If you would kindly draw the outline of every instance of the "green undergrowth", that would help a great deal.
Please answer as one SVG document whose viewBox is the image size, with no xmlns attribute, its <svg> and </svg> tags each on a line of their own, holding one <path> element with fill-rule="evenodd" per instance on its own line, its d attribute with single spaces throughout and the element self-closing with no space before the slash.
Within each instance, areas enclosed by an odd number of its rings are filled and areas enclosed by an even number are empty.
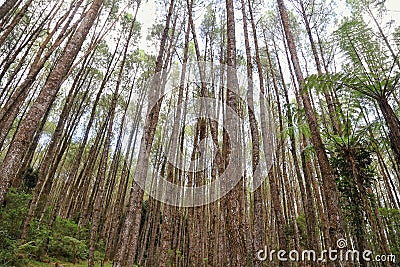
<svg viewBox="0 0 400 267">
<path fill-rule="evenodd" d="M 5 266 L 13 266 L 17 267 L 28 266 L 56 266 L 57 261 L 63 263 L 57 266 L 87 266 L 87 262 L 89 250 L 90 226 L 84 227 L 79 227 L 75 221 L 57 217 L 53 223 L 49 227 L 49 219 L 45 216 L 39 224 L 39 219 L 34 219 L 31 223 L 29 234 L 25 241 L 20 241 L 21 232 L 29 207 L 29 203 L 31 199 L 31 194 L 19 189 L 11 188 L 6 196 L 5 203 L 0 208 L 0 267 Z M 98 263 L 103 258 L 103 253 L 96 251 L 95 259 Z"/>
<path fill-rule="evenodd" d="M 40 267 L 57 266 L 62 267 L 60 266 L 67 267 L 86 267 L 87 265 L 87 261 L 83 261 L 78 263 L 74 263 L 58 261 L 55 260 L 48 263 L 36 261 L 29 261 L 26 266 L 29 267 Z M 103 267 L 111 267 L 112 265 L 112 263 L 104 263 Z M 97 267 L 100 267 L 101 265 L 102 264 L 98 263 L 94 265 Z"/>
</svg>

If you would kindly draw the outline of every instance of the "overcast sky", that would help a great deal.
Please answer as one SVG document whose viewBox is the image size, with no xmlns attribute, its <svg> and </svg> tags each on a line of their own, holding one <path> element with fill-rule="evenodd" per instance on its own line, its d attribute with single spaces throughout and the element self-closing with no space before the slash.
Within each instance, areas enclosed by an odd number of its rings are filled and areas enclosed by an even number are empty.
<svg viewBox="0 0 400 267">
<path fill-rule="evenodd" d="M 141 49 L 148 51 L 153 51 L 154 53 L 155 48 L 151 48 L 152 44 L 145 39 L 148 34 L 149 29 L 153 24 L 158 16 L 164 16 L 164 14 L 157 14 L 154 0 L 149 0 L 142 4 L 138 13 L 138 20 L 142 25 L 142 37 L 140 45 L 139 45 Z M 388 22 L 392 20 L 396 21 L 395 25 L 400 25 L 400 0 L 386 0 L 386 5 L 388 13 L 384 19 L 384 22 Z M 341 2 L 345 3 L 345 0 L 336 0 L 337 4 Z M 343 14 L 347 12 L 337 12 Z M 344 5 L 338 5 L 343 7 L 345 9 Z M 266 0 L 271 1 L 273 0 Z"/>
<path fill-rule="evenodd" d="M 164 16 L 164 14 L 157 14 L 154 0 L 145 0 L 141 7 L 138 13 L 138 20 L 142 25 L 142 37 L 141 42 L 139 46 L 143 49 L 148 51 L 151 45 L 150 43 L 146 41 L 146 37 L 149 29 L 153 24 L 158 16 Z M 400 25 L 400 0 L 386 0 L 386 6 L 388 10 L 388 13 L 384 21 L 387 22 L 391 20 L 395 21 L 397 26 Z M 345 0 L 335 0 L 339 3 L 341 2 L 345 3 Z M 4 0 L 0 0 L 0 5 L 4 4 Z M 268 1 L 274 1 L 272 0 L 265 0 Z M 340 13 L 345 13 L 344 11 Z M 155 48 L 151 49 L 152 50 Z"/>
</svg>

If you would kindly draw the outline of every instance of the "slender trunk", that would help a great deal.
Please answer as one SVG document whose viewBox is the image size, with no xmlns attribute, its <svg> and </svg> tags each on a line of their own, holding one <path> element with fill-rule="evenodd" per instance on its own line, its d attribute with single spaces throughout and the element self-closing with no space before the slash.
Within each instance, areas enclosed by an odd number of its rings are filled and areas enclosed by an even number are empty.
<svg viewBox="0 0 400 267">
<path fill-rule="evenodd" d="M 30 222 L 33 217 L 38 204 L 42 190 L 43 190 L 42 186 L 46 183 L 46 178 L 48 174 L 49 169 L 52 162 L 56 157 L 56 153 L 57 147 L 61 138 L 63 129 L 64 129 L 67 118 L 67 114 L 71 111 L 72 102 L 74 101 L 78 91 L 79 91 L 79 87 L 75 86 L 79 79 L 79 78 L 75 80 L 74 84 L 67 97 L 65 106 L 62 111 L 54 133 L 50 142 L 50 144 L 45 157 L 41 165 L 39 173 L 39 178 L 35 188 L 29 210 L 24 225 L 21 236 L 21 239 L 25 239 L 29 229 Z"/>
<path fill-rule="evenodd" d="M 94 260 L 95 244 L 97 240 L 97 234 L 99 226 L 102 206 L 103 202 L 105 185 L 107 165 L 108 165 L 109 151 L 111 142 L 113 127 L 116 106 L 119 93 L 119 89 L 120 79 L 117 83 L 117 87 L 115 90 L 113 98 L 110 109 L 110 118 L 108 122 L 108 127 L 106 137 L 102 154 L 101 166 L 98 175 L 98 180 L 95 182 L 98 183 L 98 188 L 93 207 L 92 223 L 90 241 L 89 254 L 88 267 L 94 267 Z M 123 63 L 119 74 L 122 75 Z"/>
<path fill-rule="evenodd" d="M 149 107 L 144 128 L 145 129 L 141 143 L 136 167 L 134 175 L 136 179 L 133 183 L 131 188 L 127 214 L 120 234 L 120 243 L 117 250 L 117 254 L 114 261 L 113 266 L 118 267 L 122 266 L 124 257 L 128 247 L 129 237 L 130 235 L 134 240 L 132 254 L 136 254 L 137 240 L 139 236 L 139 232 L 141 216 L 143 196 L 143 191 L 135 181 L 145 181 L 146 179 L 149 160 L 150 150 L 151 149 L 156 127 L 158 120 L 161 102 L 158 98 L 160 79 L 163 63 L 164 50 L 168 35 L 169 27 L 174 7 L 174 0 L 171 0 L 168 13 L 166 19 L 166 23 L 160 45 L 160 49 L 157 57 L 155 71 L 155 76 L 153 79 L 149 94 Z"/>
<path fill-rule="evenodd" d="M 71 7 L 65 15 L 58 20 L 53 29 L 46 38 L 40 45 L 38 50 L 34 57 L 25 80 L 13 90 L 6 103 L 0 111 L 0 148 L 2 147 L 6 137 L 14 121 L 18 114 L 20 108 L 29 92 L 29 91 L 37 76 L 44 66 L 47 61 L 53 53 L 70 34 L 70 33 L 74 31 L 83 17 L 80 17 L 71 27 L 70 24 L 82 1 L 81 0 L 75 8 Z M 43 55 L 44 50 L 51 40 L 51 39 L 56 32 L 56 29 L 62 25 L 62 24 L 68 17 L 68 19 L 54 42 Z M 72 12 L 73 15 L 67 16 Z"/>
<path fill-rule="evenodd" d="M 25 4 L 18 12 L 14 17 L 10 24 L 5 27 L 0 36 L 0 45 L 2 45 L 13 30 L 15 27 L 23 17 L 28 10 L 28 9 L 33 1 L 34 0 L 28 0 Z"/>
<path fill-rule="evenodd" d="M 245 266 L 247 261 L 247 254 L 245 244 L 245 235 L 243 227 L 243 205 L 241 196 L 243 191 L 243 176 L 240 162 L 237 162 L 237 166 L 235 166 L 235 175 L 240 175 L 241 177 L 238 182 L 231 191 L 229 191 L 225 197 L 226 222 L 227 240 L 230 252 L 229 261 L 232 266 Z M 233 0 L 226 0 L 227 30 L 227 88 L 226 105 L 240 115 L 238 96 L 238 80 L 236 70 L 236 45 L 234 7 Z M 241 140 L 239 132 L 239 122 L 234 120 L 231 113 L 227 111 L 224 123 L 235 129 L 235 133 L 230 132 L 229 134 L 236 147 L 232 149 L 232 144 L 229 143 L 227 134 L 224 134 L 224 155 L 225 164 L 228 164 L 227 160 L 233 149 L 237 150 L 238 155 L 241 155 L 240 148 Z M 235 164 L 231 157 L 229 164 Z"/>
<path fill-rule="evenodd" d="M 28 112 L 17 133 L 13 142 L 10 147 L 6 156 L 0 167 L 0 171 L 3 175 L 4 179 L 0 181 L 0 203 L 3 202 L 5 195 L 20 167 L 24 154 L 33 138 L 35 130 L 37 124 L 53 103 L 64 79 L 72 65 L 75 58 L 80 50 L 87 35 L 97 16 L 99 10 L 102 5 L 103 0 L 95 0 L 92 4 L 89 11 L 84 15 L 84 19 L 72 37 L 67 44 L 65 49 L 59 60 L 47 79 L 46 83 L 40 93 L 35 102 Z"/>
<path fill-rule="evenodd" d="M 345 237 L 345 232 L 342 223 L 342 214 L 339 203 L 339 197 L 335 182 L 335 177 L 333 169 L 329 162 L 329 160 L 321 137 L 317 120 L 314 112 L 312 108 L 309 94 L 306 90 L 302 89 L 301 92 L 301 96 L 306 115 L 306 117 L 311 133 L 311 139 L 315 149 L 321 171 L 323 182 L 323 187 L 326 194 L 326 205 L 330 215 L 329 218 L 329 227 L 330 243 L 331 247 L 336 247 L 336 243 L 335 241 Z M 295 72 L 299 85 L 303 88 L 304 78 L 301 69 L 293 37 L 289 25 L 288 15 L 283 0 L 277 0 L 283 26 L 288 45 L 295 71 Z"/>
<path fill-rule="evenodd" d="M 322 70 L 321 61 L 320 61 L 316 46 L 312 34 L 309 22 L 304 5 L 303 0 L 300 0 L 300 2 L 301 12 L 306 29 L 307 34 L 309 39 L 312 52 L 314 58 L 318 73 L 320 75 L 322 74 Z M 328 109 L 329 117 L 332 124 L 332 127 L 335 134 L 341 134 L 341 128 L 337 120 L 333 104 L 332 99 L 328 91 L 324 90 L 323 93 L 325 97 L 326 102 Z"/>
<path fill-rule="evenodd" d="M 259 186 L 254 192 L 254 201 L 253 240 L 253 250 L 256 251 L 264 247 L 266 241 L 264 233 L 265 233 L 265 223 L 266 218 L 264 214 L 265 207 L 262 194 L 262 186 Z M 261 63 L 258 41 L 257 30 L 254 20 L 253 12 L 250 0 L 246 1 L 248 3 L 250 18 L 252 29 L 254 46 L 255 50 L 255 56 L 260 87 L 260 93 L 259 93 L 261 101 L 260 105 L 264 105 L 265 92 L 264 83 L 264 78 L 263 69 Z M 260 265 L 259 259 L 255 257 L 253 261 L 255 266 Z M 265 138 L 265 130 L 262 136 Z M 265 142 L 266 140 L 262 140 Z"/>
<path fill-rule="evenodd" d="M 11 9 L 15 6 L 18 1 L 19 0 L 7 0 L 3 3 L 4 4 L 0 6 L 0 18 L 4 18 Z"/>
<path fill-rule="evenodd" d="M 186 74 L 186 65 L 188 60 L 189 38 L 190 30 L 191 26 L 188 20 L 185 36 L 185 42 L 183 58 L 183 62 L 180 79 L 178 96 L 177 105 L 178 108 L 175 114 L 174 123 L 172 131 L 172 135 L 170 141 L 171 145 L 168 148 L 169 158 L 176 157 L 178 150 L 178 137 L 179 125 L 181 122 L 182 107 L 181 106 L 183 99 L 183 91 L 185 86 Z M 162 227 L 161 238 L 161 243 L 160 247 L 161 251 L 159 266 L 168 266 L 168 260 L 170 259 L 169 250 L 171 250 L 172 238 L 172 227 L 174 222 L 171 221 L 172 213 L 172 207 L 165 205 L 164 207 Z M 172 182 L 177 175 L 176 173 L 177 171 L 172 164 L 168 164 L 167 169 L 167 181 Z"/>
<path fill-rule="evenodd" d="M 282 82 L 282 86 L 284 90 L 285 100 L 287 106 L 288 128 L 288 133 L 290 141 L 290 151 L 292 155 L 295 171 L 299 186 L 305 217 L 307 228 L 307 239 L 309 248 L 313 248 L 315 251 L 319 252 L 318 241 L 316 230 L 317 224 L 317 218 L 316 213 L 314 207 L 314 198 L 309 183 L 310 179 L 308 176 L 305 180 L 307 181 L 306 185 L 308 188 L 305 187 L 302 175 L 301 175 L 299 159 L 296 150 L 297 145 L 297 141 L 295 137 L 293 117 L 292 110 L 290 106 L 288 90 L 283 77 L 283 73 L 279 57 L 278 56 L 276 46 L 274 41 L 275 52 Z M 308 175 L 304 170 L 304 176 Z M 311 263 L 312 267 L 316 264 Z M 298 144 L 301 145 L 301 142 Z"/>
<path fill-rule="evenodd" d="M 377 100 L 379 106 L 389 130 L 389 137 L 393 151 L 395 159 L 399 168 L 400 168 L 400 122 L 392 108 L 388 102 L 388 101 L 385 95 Z"/>
<path fill-rule="evenodd" d="M 262 175 L 257 172 L 257 168 L 260 168 L 260 139 L 258 129 L 258 124 L 254 112 L 253 89 L 253 71 L 252 58 L 250 48 L 245 1 L 241 0 L 241 9 L 242 13 L 246 55 L 247 61 L 247 95 L 248 115 L 248 119 L 250 123 L 251 138 L 252 144 L 252 167 L 253 187 L 258 185 L 254 184 L 262 178 L 256 175 Z M 253 246 L 252 254 L 254 258 L 252 259 L 254 266 L 260 266 L 261 262 L 256 256 L 255 252 L 264 247 L 264 240 L 263 235 L 264 231 L 263 220 L 263 215 L 262 213 L 263 209 L 261 192 L 261 188 L 257 187 L 254 193 L 254 213 L 252 219 L 253 228 L 252 237 L 252 248 Z M 252 11 L 250 2 L 248 2 L 249 6 L 249 10 L 251 17 L 251 21 L 253 33 L 253 38 L 255 43 L 257 64 L 259 64 L 259 59 L 258 44 Z M 261 71 L 261 66 L 258 68 L 259 74 Z M 258 78 L 263 79 L 263 76 Z"/>
</svg>

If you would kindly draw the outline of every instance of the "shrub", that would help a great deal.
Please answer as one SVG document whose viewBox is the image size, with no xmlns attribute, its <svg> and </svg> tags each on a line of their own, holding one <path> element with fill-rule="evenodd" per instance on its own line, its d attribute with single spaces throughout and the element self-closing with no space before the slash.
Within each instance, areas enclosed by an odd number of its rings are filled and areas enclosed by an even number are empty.
<svg viewBox="0 0 400 267">
<path fill-rule="evenodd" d="M 26 266 L 27 260 L 30 259 L 40 260 L 50 257 L 69 261 L 76 263 L 77 261 L 87 259 L 88 255 L 88 250 L 87 243 L 90 236 L 90 232 L 89 228 L 79 228 L 76 222 L 66 219 L 57 218 L 50 229 L 48 225 L 45 221 L 40 222 L 36 219 L 32 220 L 27 240 L 22 244 L 20 239 L 21 229 L 28 211 L 31 195 L 11 187 L 6 197 L 4 206 L 0 208 L 0 266 Z"/>
<path fill-rule="evenodd" d="M 11 188 L 7 193 L 4 204 L 0 209 L 0 266 L 8 266 L 12 265 L 19 266 L 24 266 L 23 255 L 20 254 L 18 242 L 21 232 L 21 225 L 24 220 L 28 210 L 28 204 L 32 195 L 18 192 L 16 188 Z"/>
<path fill-rule="evenodd" d="M 88 251 L 86 244 L 85 233 L 86 229 L 81 230 L 74 221 L 57 217 L 50 230 L 47 225 L 43 227 L 43 224 L 31 227 L 32 232 L 31 235 L 31 240 L 34 240 L 36 245 L 39 247 L 36 256 L 39 259 L 42 255 L 46 254 L 47 256 L 74 262 L 74 263 L 80 260 L 87 259 Z M 34 224 L 38 224 L 36 220 Z"/>
<path fill-rule="evenodd" d="M 86 259 L 88 255 L 87 247 L 84 241 L 75 238 L 70 236 L 61 236 L 57 238 L 51 238 L 49 243 L 48 250 L 49 255 L 59 258 L 62 258 L 68 261 L 75 263 L 79 260 Z"/>
</svg>

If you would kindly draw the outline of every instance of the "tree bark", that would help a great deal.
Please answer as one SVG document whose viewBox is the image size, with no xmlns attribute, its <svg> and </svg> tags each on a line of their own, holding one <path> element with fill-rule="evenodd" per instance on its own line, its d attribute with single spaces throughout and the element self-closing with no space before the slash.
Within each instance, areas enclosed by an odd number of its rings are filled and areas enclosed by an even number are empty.
<svg viewBox="0 0 400 267">
<path fill-rule="evenodd" d="M 321 171 L 323 182 L 323 187 L 326 194 L 326 203 L 329 214 L 329 227 L 330 243 L 331 247 L 336 247 L 336 241 L 345 237 L 345 232 L 342 223 L 342 213 L 340 207 L 338 193 L 335 182 L 335 177 L 333 169 L 329 162 L 329 160 L 320 133 L 318 126 L 318 122 L 312 108 L 309 93 L 303 88 L 304 78 L 301 69 L 293 37 L 289 25 L 288 15 L 283 0 L 277 0 L 282 22 L 292 61 L 298 82 L 302 89 L 301 92 L 301 96 L 306 115 L 307 122 L 311 132 L 311 139 L 315 149 Z"/>
<path fill-rule="evenodd" d="M 95 0 L 92 4 L 88 12 L 84 15 L 84 19 L 76 31 L 67 44 L 61 56 L 56 65 L 50 74 L 43 88 L 40 93 L 17 132 L 14 140 L 9 149 L 5 158 L 0 167 L 0 173 L 2 173 L 3 178 L 0 183 L 0 203 L 3 202 L 5 195 L 20 167 L 24 154 L 33 138 L 36 126 L 42 117 L 51 106 L 54 101 L 64 79 L 68 73 L 77 55 L 80 50 L 87 35 L 97 16 L 99 10 L 103 2 L 102 0 Z"/>
<path fill-rule="evenodd" d="M 307 19 L 306 11 L 304 5 L 303 0 L 300 0 L 301 13 L 305 24 L 307 34 L 309 39 L 312 52 L 315 62 L 317 69 L 319 75 L 322 75 L 322 68 L 321 63 L 314 40 L 311 30 L 308 18 Z M 340 135 L 341 133 L 341 128 L 339 123 L 336 117 L 334 108 L 331 96 L 330 95 L 325 89 L 323 92 L 326 102 L 328 109 L 329 117 L 332 124 L 333 132 Z"/>
<path fill-rule="evenodd" d="M 229 256 L 227 256 L 231 266 L 245 266 L 247 259 L 247 252 L 245 244 L 245 239 L 243 225 L 243 205 L 241 195 L 243 191 L 243 174 L 239 164 L 238 163 L 236 174 L 241 176 L 239 181 L 232 190 L 229 191 L 225 197 L 226 223 L 227 239 L 229 250 Z M 228 68 L 227 73 L 227 88 L 226 105 L 239 114 L 240 113 L 237 93 L 238 85 L 238 80 L 236 70 L 236 46 L 235 21 L 233 0 L 226 0 L 227 30 L 227 64 Z M 228 111 L 223 122 L 236 130 L 237 136 L 230 136 L 230 138 L 234 138 L 233 142 L 240 143 L 239 130 L 239 122 L 234 120 Z M 225 164 L 228 164 L 227 160 L 229 155 L 231 154 L 231 148 L 226 134 L 224 134 L 224 143 L 225 149 L 223 149 Z"/>
<path fill-rule="evenodd" d="M 179 126 L 181 123 L 182 108 L 181 106 L 183 99 L 183 93 L 185 85 L 186 75 L 186 65 L 188 61 L 189 38 L 191 26 L 189 20 L 186 27 L 185 40 L 183 59 L 183 63 L 181 71 L 177 104 L 178 108 L 175 115 L 173 128 L 171 137 L 170 142 L 171 146 L 167 148 L 170 155 L 169 159 L 176 156 L 178 151 L 178 136 Z M 172 220 L 173 214 L 173 207 L 167 206 L 169 205 L 164 205 L 161 235 L 160 246 L 161 251 L 160 256 L 159 267 L 168 266 L 168 262 L 170 259 L 169 251 L 172 249 L 174 255 L 175 253 L 172 247 L 172 227 L 174 223 Z M 172 182 L 176 182 L 173 177 L 177 175 L 177 170 L 172 164 L 167 164 L 167 181 Z M 172 258 L 170 264 L 172 264 Z"/>
<path fill-rule="evenodd" d="M 381 98 L 377 99 L 378 103 L 379 106 L 389 130 L 389 137 L 393 151 L 396 162 L 399 168 L 400 168 L 400 121 L 397 117 L 395 113 L 389 103 L 386 96 L 382 96 Z"/>
<path fill-rule="evenodd" d="M 175 0 L 171 0 L 168 13 L 166 17 L 166 22 L 160 45 L 160 49 L 157 57 L 155 71 L 155 77 L 153 78 L 149 94 L 149 109 L 146 118 L 144 129 L 144 133 L 141 142 L 137 163 L 134 175 L 138 179 L 142 181 L 146 179 L 150 152 L 158 120 L 161 103 L 161 99 L 158 98 L 160 79 L 163 63 L 164 50 L 168 35 L 172 13 L 173 13 Z M 129 237 L 130 235 L 134 240 L 132 245 L 133 249 L 132 254 L 136 254 L 137 241 L 138 241 L 143 197 L 143 191 L 137 183 L 134 180 L 131 189 L 127 213 L 120 235 L 120 242 L 115 259 L 113 263 L 113 267 L 121 267 L 128 247 Z"/>
<path fill-rule="evenodd" d="M 18 1 L 19 0 L 6 0 L 0 8 L 0 17 L 3 18 L 4 18 L 11 9 L 15 6 Z"/>
</svg>

